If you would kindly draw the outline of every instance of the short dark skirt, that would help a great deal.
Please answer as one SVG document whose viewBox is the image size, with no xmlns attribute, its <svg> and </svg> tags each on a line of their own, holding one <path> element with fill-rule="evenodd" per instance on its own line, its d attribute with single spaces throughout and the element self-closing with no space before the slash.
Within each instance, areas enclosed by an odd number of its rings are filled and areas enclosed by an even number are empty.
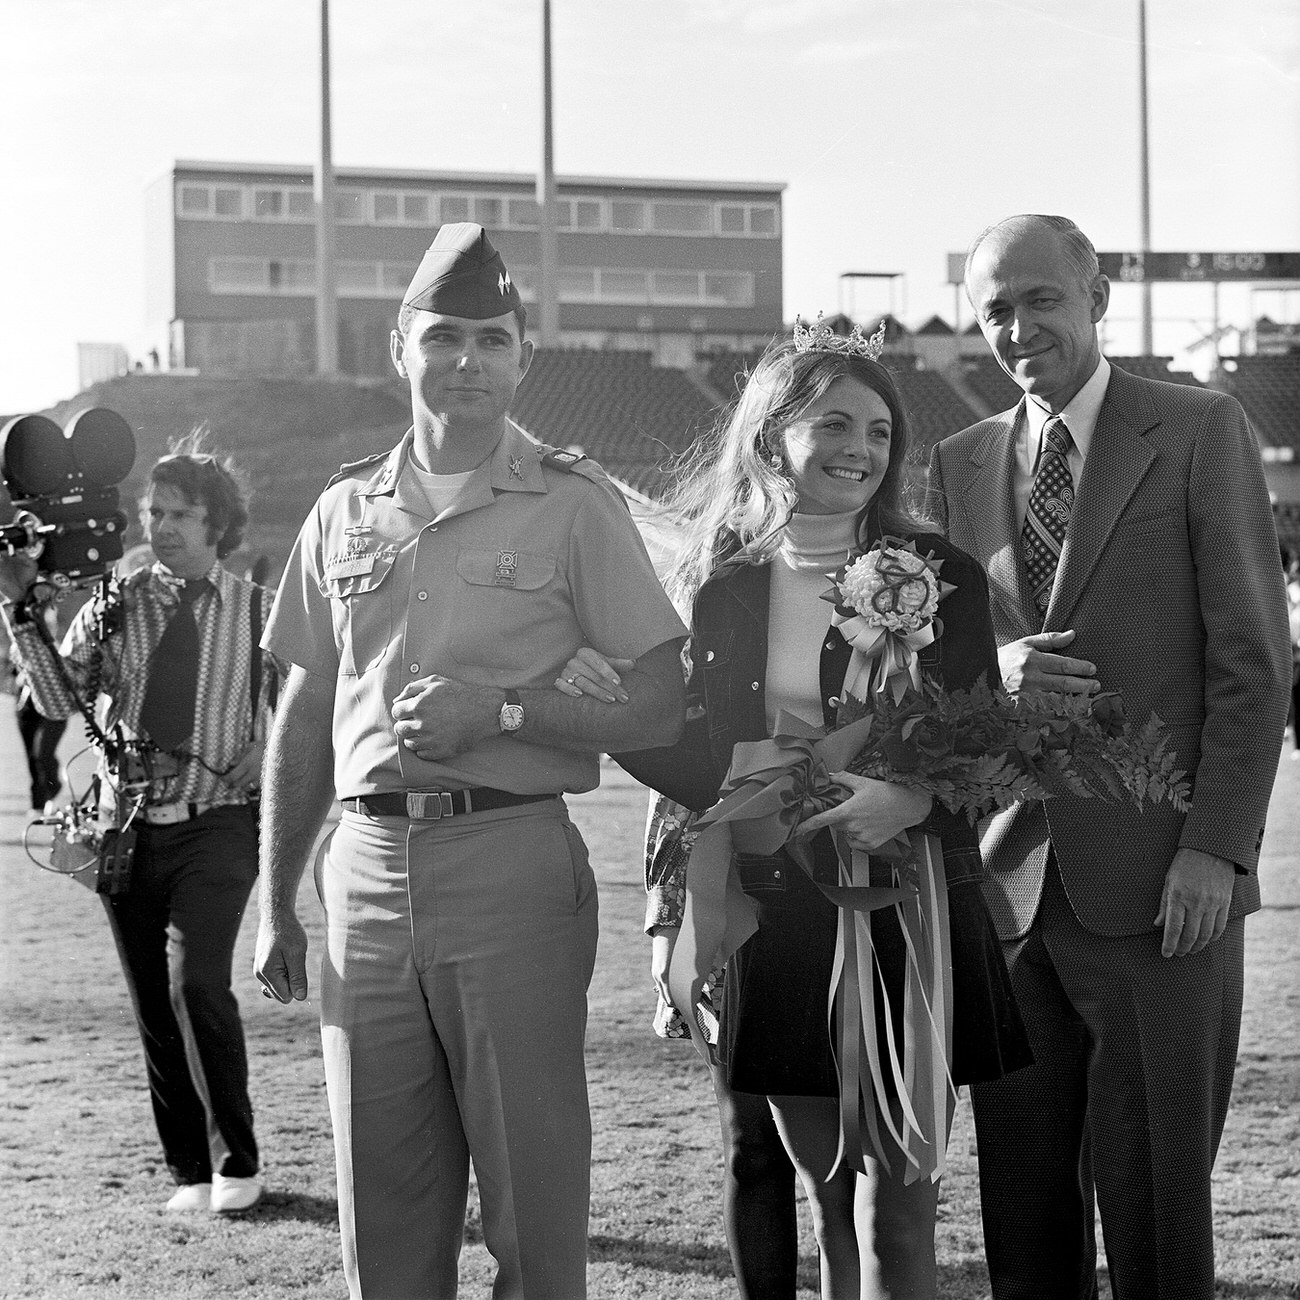
<svg viewBox="0 0 1300 1300">
<path fill-rule="evenodd" d="M 719 1052 L 728 1083 L 732 1090 L 769 1095 L 837 1096 L 838 1083 L 828 1027 L 828 1004 L 839 911 L 793 861 L 782 875 L 786 887 L 756 894 L 759 930 L 730 960 L 723 987 Z M 952 886 L 948 894 L 953 966 L 954 1013 L 953 1078 L 957 1084 L 989 1081 L 1033 1062 L 996 934 L 978 882 Z M 895 910 L 891 908 L 872 914 L 873 939 L 883 972 L 895 1034 L 902 1040 L 902 1003 L 906 950 Z M 818 877 L 834 881 L 835 857 L 829 834 L 815 839 Z M 884 1009 L 878 993 L 878 1027 L 882 1035 Z"/>
</svg>

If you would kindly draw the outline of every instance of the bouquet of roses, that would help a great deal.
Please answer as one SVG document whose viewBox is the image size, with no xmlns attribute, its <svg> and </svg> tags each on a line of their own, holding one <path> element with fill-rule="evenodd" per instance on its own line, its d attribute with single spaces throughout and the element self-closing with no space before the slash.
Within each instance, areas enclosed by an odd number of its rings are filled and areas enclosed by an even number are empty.
<svg viewBox="0 0 1300 1300">
<path fill-rule="evenodd" d="M 1043 692 L 1023 692 L 1015 696 L 981 682 L 969 690 L 946 691 L 926 680 L 920 688 L 908 687 L 897 701 L 887 691 L 864 703 L 848 695 L 839 709 L 840 726 L 871 716 L 867 741 L 849 765 L 848 771 L 921 789 L 952 812 L 965 814 L 971 822 L 1019 802 L 1062 795 L 1132 800 L 1135 804 L 1168 802 L 1176 811 L 1187 812 L 1190 787 L 1184 770 L 1178 768 L 1160 717 L 1152 714 L 1140 728 L 1126 721 L 1118 694 L 1106 693 L 1092 697 Z"/>
<path fill-rule="evenodd" d="M 1187 812 L 1190 786 L 1156 714 L 1138 729 L 1127 722 L 1117 693 L 1089 697 L 1045 692 L 1010 693 L 981 684 L 969 690 L 946 690 L 921 677 L 916 652 L 942 635 L 939 604 L 952 587 L 940 579 L 942 561 L 918 552 L 915 544 L 887 536 L 866 553 L 851 560 L 830 576 L 833 586 L 824 598 L 835 604 L 834 623 L 853 647 L 854 654 L 836 724 L 843 726 L 870 717 L 867 742 L 848 766 L 851 772 L 922 789 L 951 811 L 965 813 L 971 822 L 1018 802 L 1066 794 L 1171 804 L 1177 811 Z"/>
</svg>

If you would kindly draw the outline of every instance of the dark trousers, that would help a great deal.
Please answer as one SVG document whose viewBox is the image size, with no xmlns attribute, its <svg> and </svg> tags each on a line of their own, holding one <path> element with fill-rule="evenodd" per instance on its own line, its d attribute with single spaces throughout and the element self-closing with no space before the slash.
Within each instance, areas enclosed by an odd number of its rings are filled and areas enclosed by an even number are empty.
<svg viewBox="0 0 1300 1300">
<path fill-rule="evenodd" d="M 725 1231 L 735 1273 L 740 1300 L 794 1300 L 797 1287 L 798 1237 L 796 1202 L 796 1173 L 777 1130 L 766 1096 L 732 1091 L 726 1083 L 724 1067 L 715 1063 L 710 1069 L 718 1109 L 724 1157 L 723 1211 Z"/>
<path fill-rule="evenodd" d="M 259 1166 L 248 1087 L 247 1055 L 237 1002 L 231 988 L 233 951 L 245 906 L 257 873 L 257 834 L 253 811 L 248 806 L 218 807 L 175 826 L 140 826 L 130 891 L 104 900 L 132 1000 L 145 1055 L 154 1117 L 169 1168 L 179 1185 L 209 1182 L 213 1171 L 235 1178 L 254 1175 Z"/>
<path fill-rule="evenodd" d="M 61 787 L 58 761 L 56 751 L 67 726 L 67 719 L 49 719 L 39 712 L 29 697 L 24 696 L 16 711 L 17 724 L 25 750 L 30 779 L 30 807 L 35 810 L 42 810 L 46 803 L 56 797 Z"/>
<path fill-rule="evenodd" d="M 1230 1099 L 1243 998 L 1244 921 L 1231 921 L 1223 937 L 1194 956 L 1163 958 L 1160 932 L 1111 938 L 1085 931 L 1070 909 L 1054 860 L 1050 858 L 1040 911 L 1026 937 L 1006 945 L 1007 964 L 1036 1063 L 973 1090 L 985 1241 L 994 1300 L 1089 1300 L 1097 1295 L 1093 1199 L 1100 1211 L 1112 1291 L 1117 1300 L 1213 1300 L 1214 1274 L 1211 1173 Z"/>
</svg>

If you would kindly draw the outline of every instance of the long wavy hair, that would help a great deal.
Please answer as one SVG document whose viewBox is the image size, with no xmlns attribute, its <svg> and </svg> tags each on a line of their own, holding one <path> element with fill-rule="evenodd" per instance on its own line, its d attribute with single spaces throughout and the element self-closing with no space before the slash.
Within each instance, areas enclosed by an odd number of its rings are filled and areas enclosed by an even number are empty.
<svg viewBox="0 0 1300 1300">
<path fill-rule="evenodd" d="M 857 519 L 857 539 L 864 546 L 883 533 L 910 532 L 926 527 L 911 503 L 905 463 L 909 452 L 909 422 L 892 374 L 880 364 L 862 357 L 822 352 L 796 352 L 791 338 L 773 342 L 747 377 L 741 392 L 708 435 L 686 452 L 673 467 L 674 484 L 663 506 L 673 525 L 679 549 L 664 581 L 678 608 L 686 609 L 726 548 L 747 562 L 764 563 L 772 557 L 798 504 L 796 488 L 785 462 L 782 436 L 838 378 L 849 377 L 862 383 L 883 398 L 893 419 L 887 472 Z"/>
</svg>

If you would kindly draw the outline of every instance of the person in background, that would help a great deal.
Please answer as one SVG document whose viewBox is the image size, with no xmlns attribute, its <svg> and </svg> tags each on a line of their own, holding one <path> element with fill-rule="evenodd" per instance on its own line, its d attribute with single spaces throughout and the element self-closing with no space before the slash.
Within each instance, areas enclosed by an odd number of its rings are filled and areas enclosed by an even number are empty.
<svg viewBox="0 0 1300 1300">
<path fill-rule="evenodd" d="M 1087 694 L 1118 689 L 1134 722 L 1159 714 L 1194 785 L 1191 813 L 1064 797 L 1020 806 L 994 819 L 983 839 L 988 894 L 1035 1057 L 1032 1068 L 973 1088 L 986 1249 L 995 1300 L 1085 1300 L 1096 1296 L 1094 1218 L 1099 1206 L 1114 1293 L 1152 1300 L 1211 1300 L 1215 1290 L 1211 1173 L 1232 1089 L 1243 995 L 1244 917 L 1260 907 L 1256 868 L 1283 731 L 1290 660 L 1278 548 L 1257 445 L 1240 405 L 1221 392 L 1134 377 L 1101 357 L 1096 328 L 1108 306 L 1109 288 L 1089 239 L 1067 218 L 1020 214 L 978 236 L 966 260 L 965 287 L 990 350 L 1025 394 L 1017 406 L 940 442 L 930 462 L 933 500 L 953 539 L 988 570 L 1002 675 L 1007 688 Z"/>
<path fill-rule="evenodd" d="M 997 677 L 985 579 L 978 565 L 925 526 L 904 504 L 907 419 L 891 374 L 876 360 L 878 343 L 837 337 L 821 326 L 770 346 L 716 436 L 686 468 L 666 509 L 684 522 L 678 559 L 668 589 L 691 613 L 688 723 L 682 739 L 671 747 L 614 755 L 631 774 L 685 808 L 700 811 L 715 803 L 736 743 L 769 737 L 781 709 L 816 727 L 834 725 L 852 649 L 831 620 L 827 575 L 887 534 L 943 559 L 942 578 L 954 588 L 941 603 L 942 631 L 924 671 L 950 689 Z M 855 848 L 873 850 L 905 828 L 922 826 L 941 836 L 950 913 L 954 1035 L 952 1078 L 958 1083 L 997 1077 L 1029 1060 L 994 932 L 980 892 L 981 869 L 973 828 L 912 789 L 843 773 L 836 777 L 855 791 L 846 802 L 803 823 L 817 861 L 810 877 L 783 851 L 773 858 L 737 857 L 740 882 L 757 904 L 758 930 L 726 967 L 713 1075 L 726 1153 L 726 1223 L 741 1293 L 751 1300 L 789 1300 L 795 1293 L 796 1238 L 790 1167 L 796 1168 L 809 1200 L 820 1254 L 822 1300 L 930 1300 L 938 1294 L 934 1236 L 939 1182 L 926 1177 L 907 1183 L 907 1161 L 882 1127 L 891 1167 L 864 1151 L 862 1175 L 836 1156 L 840 1138 L 840 1080 L 827 1022 L 839 912 L 819 887 L 838 883 L 838 863 L 828 826 L 840 825 Z M 685 852 L 674 851 L 672 827 L 658 846 L 652 818 L 650 922 L 654 935 L 653 978 L 668 1001 L 667 970 L 681 922 Z M 872 916 L 872 936 L 881 964 L 895 1036 L 903 1041 L 905 944 L 893 908 Z M 561 693 L 608 694 L 624 665 L 588 645 L 572 658 L 554 684 Z M 889 884 L 889 867 L 875 864 L 872 884 Z"/>
<path fill-rule="evenodd" d="M 133 826 L 138 835 L 129 890 L 103 898 L 127 982 L 145 1055 L 155 1122 L 175 1187 L 168 1210 L 231 1213 L 250 1209 L 262 1195 L 242 1023 L 231 983 L 233 948 L 257 868 L 257 826 L 252 800 L 259 785 L 264 733 L 277 668 L 257 647 L 269 603 L 268 593 L 228 572 L 220 562 L 240 545 L 248 518 L 244 492 L 233 466 L 199 450 L 193 438 L 153 465 L 140 517 L 155 560 L 122 580 L 120 609 L 99 637 L 100 602 L 92 598 L 77 614 L 54 660 L 35 625 L 42 612 L 30 602 L 36 563 L 24 554 L 0 559 L 0 592 L 20 671 L 37 709 L 50 718 L 66 718 L 100 695 L 106 697 L 105 731 L 122 735 L 129 753 L 119 769 L 101 765 L 106 816 Z M 113 788 L 122 777 L 131 788 Z"/>
</svg>

